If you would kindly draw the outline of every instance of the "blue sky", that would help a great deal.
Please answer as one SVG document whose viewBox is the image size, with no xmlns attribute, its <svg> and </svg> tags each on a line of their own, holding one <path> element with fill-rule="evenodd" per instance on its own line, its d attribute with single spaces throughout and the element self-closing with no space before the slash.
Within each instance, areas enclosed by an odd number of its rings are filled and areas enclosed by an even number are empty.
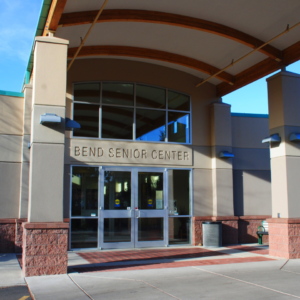
<svg viewBox="0 0 300 300">
<path fill-rule="evenodd" d="M 0 0 L 0 86 L 0 90 L 20 92 L 21 90 L 28 61 L 39 16 L 42 0 Z M 249 113 L 257 113 L 268 114 L 267 92 L 266 77 L 255 82 L 230 94 L 223 97 L 223 102 L 228 103 L 232 105 L 232 112 Z M 300 73 L 300 61 L 299 61 L 287 67 L 288 71 Z"/>
</svg>

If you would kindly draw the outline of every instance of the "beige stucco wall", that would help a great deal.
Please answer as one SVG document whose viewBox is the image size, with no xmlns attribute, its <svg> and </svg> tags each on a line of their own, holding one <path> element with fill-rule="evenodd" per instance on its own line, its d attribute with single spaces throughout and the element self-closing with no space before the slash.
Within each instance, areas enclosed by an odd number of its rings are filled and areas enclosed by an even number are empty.
<svg viewBox="0 0 300 300">
<path fill-rule="evenodd" d="M 0 189 L 1 193 L 0 200 L 0 218 L 17 218 L 19 211 L 20 179 L 21 175 L 21 167 L 23 123 L 24 98 L 0 95 Z"/>
<path fill-rule="evenodd" d="M 235 156 L 233 160 L 233 171 L 235 215 L 271 215 L 272 202 L 271 195 L 270 153 L 268 144 L 262 144 L 262 140 L 269 135 L 269 119 L 264 117 L 236 116 L 232 115 L 232 136 L 233 152 Z"/>
</svg>

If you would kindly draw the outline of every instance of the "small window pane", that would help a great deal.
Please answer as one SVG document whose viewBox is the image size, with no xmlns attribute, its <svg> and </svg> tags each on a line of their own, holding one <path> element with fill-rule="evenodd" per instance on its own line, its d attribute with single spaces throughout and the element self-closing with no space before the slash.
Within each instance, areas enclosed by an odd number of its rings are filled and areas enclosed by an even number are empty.
<svg viewBox="0 0 300 300">
<path fill-rule="evenodd" d="M 77 130 L 73 132 L 73 136 L 86 137 L 99 137 L 99 107 L 98 105 L 94 105 L 76 104 L 75 102 L 74 107 L 74 120 L 78 122 L 81 126 L 81 129 Z"/>
<path fill-rule="evenodd" d="M 134 95 L 133 90 L 134 92 L 133 84 L 121 83 L 103 83 L 102 88 L 102 103 L 105 104 L 125 105 L 132 106 L 134 105 Z"/>
<path fill-rule="evenodd" d="M 166 101 L 165 89 L 163 89 L 152 87 L 141 85 L 136 85 L 136 104 L 137 106 L 154 108 L 161 108 L 163 109 L 167 106 L 165 105 Z"/>
<path fill-rule="evenodd" d="M 119 242 L 130 242 L 131 240 L 131 219 L 127 218 L 112 218 L 106 219 L 105 217 L 104 222 L 104 243 Z"/>
<path fill-rule="evenodd" d="M 180 218 L 175 218 L 171 217 L 173 218 L 169 218 L 169 243 L 170 245 L 175 244 L 189 244 L 190 242 L 190 218 L 184 218 L 186 217 Z"/>
<path fill-rule="evenodd" d="M 74 87 L 74 101 L 86 102 L 93 103 L 100 103 L 100 83 L 89 83 L 85 84 L 75 84 Z"/>
<path fill-rule="evenodd" d="M 136 139 L 142 141 L 165 141 L 165 131 L 166 115 L 165 111 L 156 110 L 136 109 Z"/>
<path fill-rule="evenodd" d="M 138 221 L 138 241 L 156 241 L 163 240 L 164 238 L 164 234 L 163 230 L 164 230 L 163 222 L 163 218 L 139 218 Z"/>
<path fill-rule="evenodd" d="M 150 210 L 159 209 L 164 209 L 163 186 L 163 173 L 149 172 L 138 172 L 138 209 L 146 209 Z"/>
<path fill-rule="evenodd" d="M 98 168 L 84 167 L 73 167 L 72 180 L 72 216 L 98 216 L 98 180 L 99 172 Z"/>
<path fill-rule="evenodd" d="M 190 97 L 179 93 L 168 90 L 168 109 L 181 110 L 185 111 L 189 111 L 190 109 Z"/>
<path fill-rule="evenodd" d="M 131 172 L 111 171 L 105 171 L 104 176 L 104 210 L 124 210 L 131 209 Z M 121 155 L 124 153 L 120 154 Z"/>
<path fill-rule="evenodd" d="M 168 189 L 169 193 L 169 215 L 190 215 L 190 170 L 168 170 L 169 185 Z"/>
<path fill-rule="evenodd" d="M 124 139 L 133 140 L 133 109 L 129 108 L 118 107 L 106 106 L 102 106 L 102 138 L 117 139 Z"/>
<path fill-rule="evenodd" d="M 168 141 L 170 142 L 185 143 L 189 143 L 189 114 L 182 113 L 178 112 L 170 112 L 169 110 L 168 117 Z"/>
<path fill-rule="evenodd" d="M 98 229 L 98 219 L 71 219 L 71 248 L 97 248 L 98 246 L 98 233 L 97 235 Z"/>
</svg>

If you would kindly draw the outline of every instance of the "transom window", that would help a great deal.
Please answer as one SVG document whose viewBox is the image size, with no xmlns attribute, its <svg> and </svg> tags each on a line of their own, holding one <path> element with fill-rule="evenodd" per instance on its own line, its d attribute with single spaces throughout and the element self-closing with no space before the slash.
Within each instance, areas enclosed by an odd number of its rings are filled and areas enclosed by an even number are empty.
<svg viewBox="0 0 300 300">
<path fill-rule="evenodd" d="M 73 133 L 73 137 L 84 137 L 108 139 L 160 142 L 190 143 L 190 97 L 181 93 L 167 89 L 132 83 L 108 82 L 93 82 L 87 83 L 74 84 L 73 119 L 81 125 L 81 129 Z"/>
</svg>

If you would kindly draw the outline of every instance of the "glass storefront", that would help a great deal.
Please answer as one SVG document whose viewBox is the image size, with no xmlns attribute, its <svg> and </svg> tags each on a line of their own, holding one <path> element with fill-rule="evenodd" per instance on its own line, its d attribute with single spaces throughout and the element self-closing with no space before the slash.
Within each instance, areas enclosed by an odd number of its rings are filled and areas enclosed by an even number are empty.
<svg viewBox="0 0 300 300">
<path fill-rule="evenodd" d="M 155 247 L 190 243 L 191 219 L 192 212 L 191 203 L 191 170 L 149 168 L 72 166 L 72 175 L 71 206 L 70 210 L 71 216 L 71 248 L 123 248 L 146 247 Z"/>
</svg>

